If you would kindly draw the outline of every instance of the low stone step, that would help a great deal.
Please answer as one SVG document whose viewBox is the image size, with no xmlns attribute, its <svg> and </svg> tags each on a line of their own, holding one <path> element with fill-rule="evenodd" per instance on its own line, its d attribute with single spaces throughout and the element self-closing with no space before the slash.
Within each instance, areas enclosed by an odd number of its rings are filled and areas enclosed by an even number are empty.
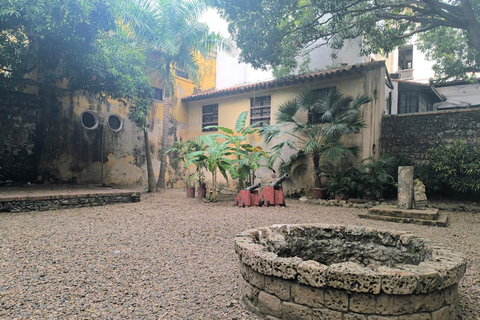
<svg viewBox="0 0 480 320">
<path fill-rule="evenodd" d="M 441 212 L 436 220 L 421 219 L 402 217 L 397 217 L 385 215 L 379 215 L 368 213 L 363 213 L 358 215 L 361 218 L 387 221 L 401 223 L 410 223 L 422 225 L 442 227 L 447 227 L 448 221 L 448 214 L 444 212 Z"/>
<path fill-rule="evenodd" d="M 395 206 L 391 205 L 380 205 L 372 208 L 368 210 L 369 214 L 376 215 L 388 216 L 402 218 L 418 219 L 433 220 L 437 220 L 439 216 L 439 209 L 430 208 L 425 210 L 409 209 L 401 209 Z"/>
</svg>

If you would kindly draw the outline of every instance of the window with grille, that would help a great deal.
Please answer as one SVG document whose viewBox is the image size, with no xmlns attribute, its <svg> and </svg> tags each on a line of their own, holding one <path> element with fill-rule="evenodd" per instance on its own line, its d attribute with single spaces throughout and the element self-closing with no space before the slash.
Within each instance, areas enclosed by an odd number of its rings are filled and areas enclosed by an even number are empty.
<svg viewBox="0 0 480 320">
<path fill-rule="evenodd" d="M 251 104 L 250 125 L 257 124 L 257 126 L 262 126 L 265 124 L 270 124 L 271 104 L 271 96 L 264 96 L 262 97 L 251 98 Z"/>
<path fill-rule="evenodd" d="M 398 114 L 415 113 L 419 111 L 419 93 L 414 91 L 405 91 L 403 92 L 399 92 Z"/>
<path fill-rule="evenodd" d="M 331 91 L 335 89 L 335 87 L 325 87 L 327 88 L 323 88 L 312 90 L 314 94 L 318 97 L 316 98 L 321 99 L 327 96 Z M 323 116 L 324 112 L 318 112 L 314 115 L 313 116 L 310 110 L 309 111 L 308 115 L 309 119 L 309 122 L 313 124 L 316 123 L 320 123 L 321 121 L 321 117 Z"/>
<path fill-rule="evenodd" d="M 153 98 L 157 100 L 163 100 L 163 89 L 157 88 L 156 87 L 152 87 L 153 89 Z"/>
<path fill-rule="evenodd" d="M 218 104 L 214 104 L 210 105 L 202 106 L 202 132 L 214 131 L 218 131 L 216 129 L 212 128 L 207 128 L 207 129 L 204 127 L 211 126 L 217 126 L 218 124 Z"/>
</svg>

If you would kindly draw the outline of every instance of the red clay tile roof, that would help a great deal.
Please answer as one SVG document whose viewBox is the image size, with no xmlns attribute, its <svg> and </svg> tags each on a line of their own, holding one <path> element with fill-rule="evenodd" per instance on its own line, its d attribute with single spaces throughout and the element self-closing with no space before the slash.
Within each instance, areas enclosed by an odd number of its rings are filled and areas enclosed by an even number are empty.
<svg viewBox="0 0 480 320">
<path fill-rule="evenodd" d="M 182 100 L 187 102 L 207 99 L 236 94 L 249 92 L 255 90 L 287 86 L 300 83 L 310 82 L 344 76 L 353 73 L 361 73 L 370 70 L 385 67 L 385 61 L 373 61 L 365 63 L 350 65 L 335 69 L 330 69 L 307 74 L 295 75 L 284 78 L 261 82 L 240 86 L 238 86 L 222 89 L 203 92 L 183 97 Z"/>
</svg>

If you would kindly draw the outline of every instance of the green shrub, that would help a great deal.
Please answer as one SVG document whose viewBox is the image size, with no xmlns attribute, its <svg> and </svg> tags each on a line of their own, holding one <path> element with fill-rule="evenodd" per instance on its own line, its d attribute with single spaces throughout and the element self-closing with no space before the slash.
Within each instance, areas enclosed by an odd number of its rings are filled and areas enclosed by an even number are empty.
<svg viewBox="0 0 480 320">
<path fill-rule="evenodd" d="M 390 168 L 396 163 L 395 157 L 386 154 L 377 159 L 370 157 L 363 160 L 359 169 L 363 174 L 363 178 L 361 184 L 364 194 L 368 198 L 373 198 L 378 199 L 382 197 L 389 187 L 395 184 L 395 181 L 393 177 L 389 172 Z"/>
<path fill-rule="evenodd" d="M 423 182 L 426 188 L 427 195 L 431 196 L 438 195 L 440 191 L 444 190 L 444 184 L 435 170 L 431 164 L 425 165 L 415 166 L 414 175 L 417 179 Z"/>
<path fill-rule="evenodd" d="M 473 145 L 463 141 L 455 141 L 454 146 L 448 147 L 443 145 L 427 150 L 427 158 L 431 160 L 431 164 L 438 178 L 453 190 L 463 193 L 480 193 L 480 150 L 476 149 Z"/>
<path fill-rule="evenodd" d="M 362 197 L 378 199 L 383 197 L 385 191 L 396 182 L 390 173 L 389 175 L 389 170 L 394 163 L 396 163 L 396 158 L 389 155 L 384 155 L 378 159 L 371 157 L 363 160 L 360 166 L 354 166 L 352 160 L 353 159 L 343 158 L 339 161 L 335 162 L 327 162 L 322 165 L 322 169 L 326 177 L 328 177 L 327 188 L 329 193 L 340 194 L 350 197 Z"/>
</svg>

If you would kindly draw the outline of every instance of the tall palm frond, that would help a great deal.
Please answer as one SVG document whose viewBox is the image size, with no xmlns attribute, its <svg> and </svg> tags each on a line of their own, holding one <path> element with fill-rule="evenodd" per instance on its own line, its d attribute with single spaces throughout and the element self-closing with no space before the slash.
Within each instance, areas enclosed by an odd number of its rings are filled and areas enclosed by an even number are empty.
<svg viewBox="0 0 480 320">
<path fill-rule="evenodd" d="M 264 140 L 268 143 L 275 139 L 284 136 L 283 141 L 271 148 L 274 152 L 271 161 L 280 159 L 281 170 L 290 170 L 295 168 L 295 164 L 301 163 L 303 168 L 306 159 L 313 161 L 314 173 L 314 180 L 317 187 L 321 185 L 320 177 L 321 173 L 320 164 L 322 160 L 337 160 L 352 155 L 356 155 L 356 148 L 349 147 L 344 144 L 341 138 L 349 134 L 357 134 L 365 125 L 360 107 L 371 100 L 365 95 L 361 95 L 356 98 L 343 94 L 335 89 L 328 90 L 327 94 L 323 91 L 314 91 L 307 89 L 300 92 L 296 98 L 281 105 L 276 116 L 277 124 L 263 127 L 261 134 Z M 292 149 L 296 152 L 287 160 L 282 159 L 281 154 L 284 149 Z"/>
</svg>

